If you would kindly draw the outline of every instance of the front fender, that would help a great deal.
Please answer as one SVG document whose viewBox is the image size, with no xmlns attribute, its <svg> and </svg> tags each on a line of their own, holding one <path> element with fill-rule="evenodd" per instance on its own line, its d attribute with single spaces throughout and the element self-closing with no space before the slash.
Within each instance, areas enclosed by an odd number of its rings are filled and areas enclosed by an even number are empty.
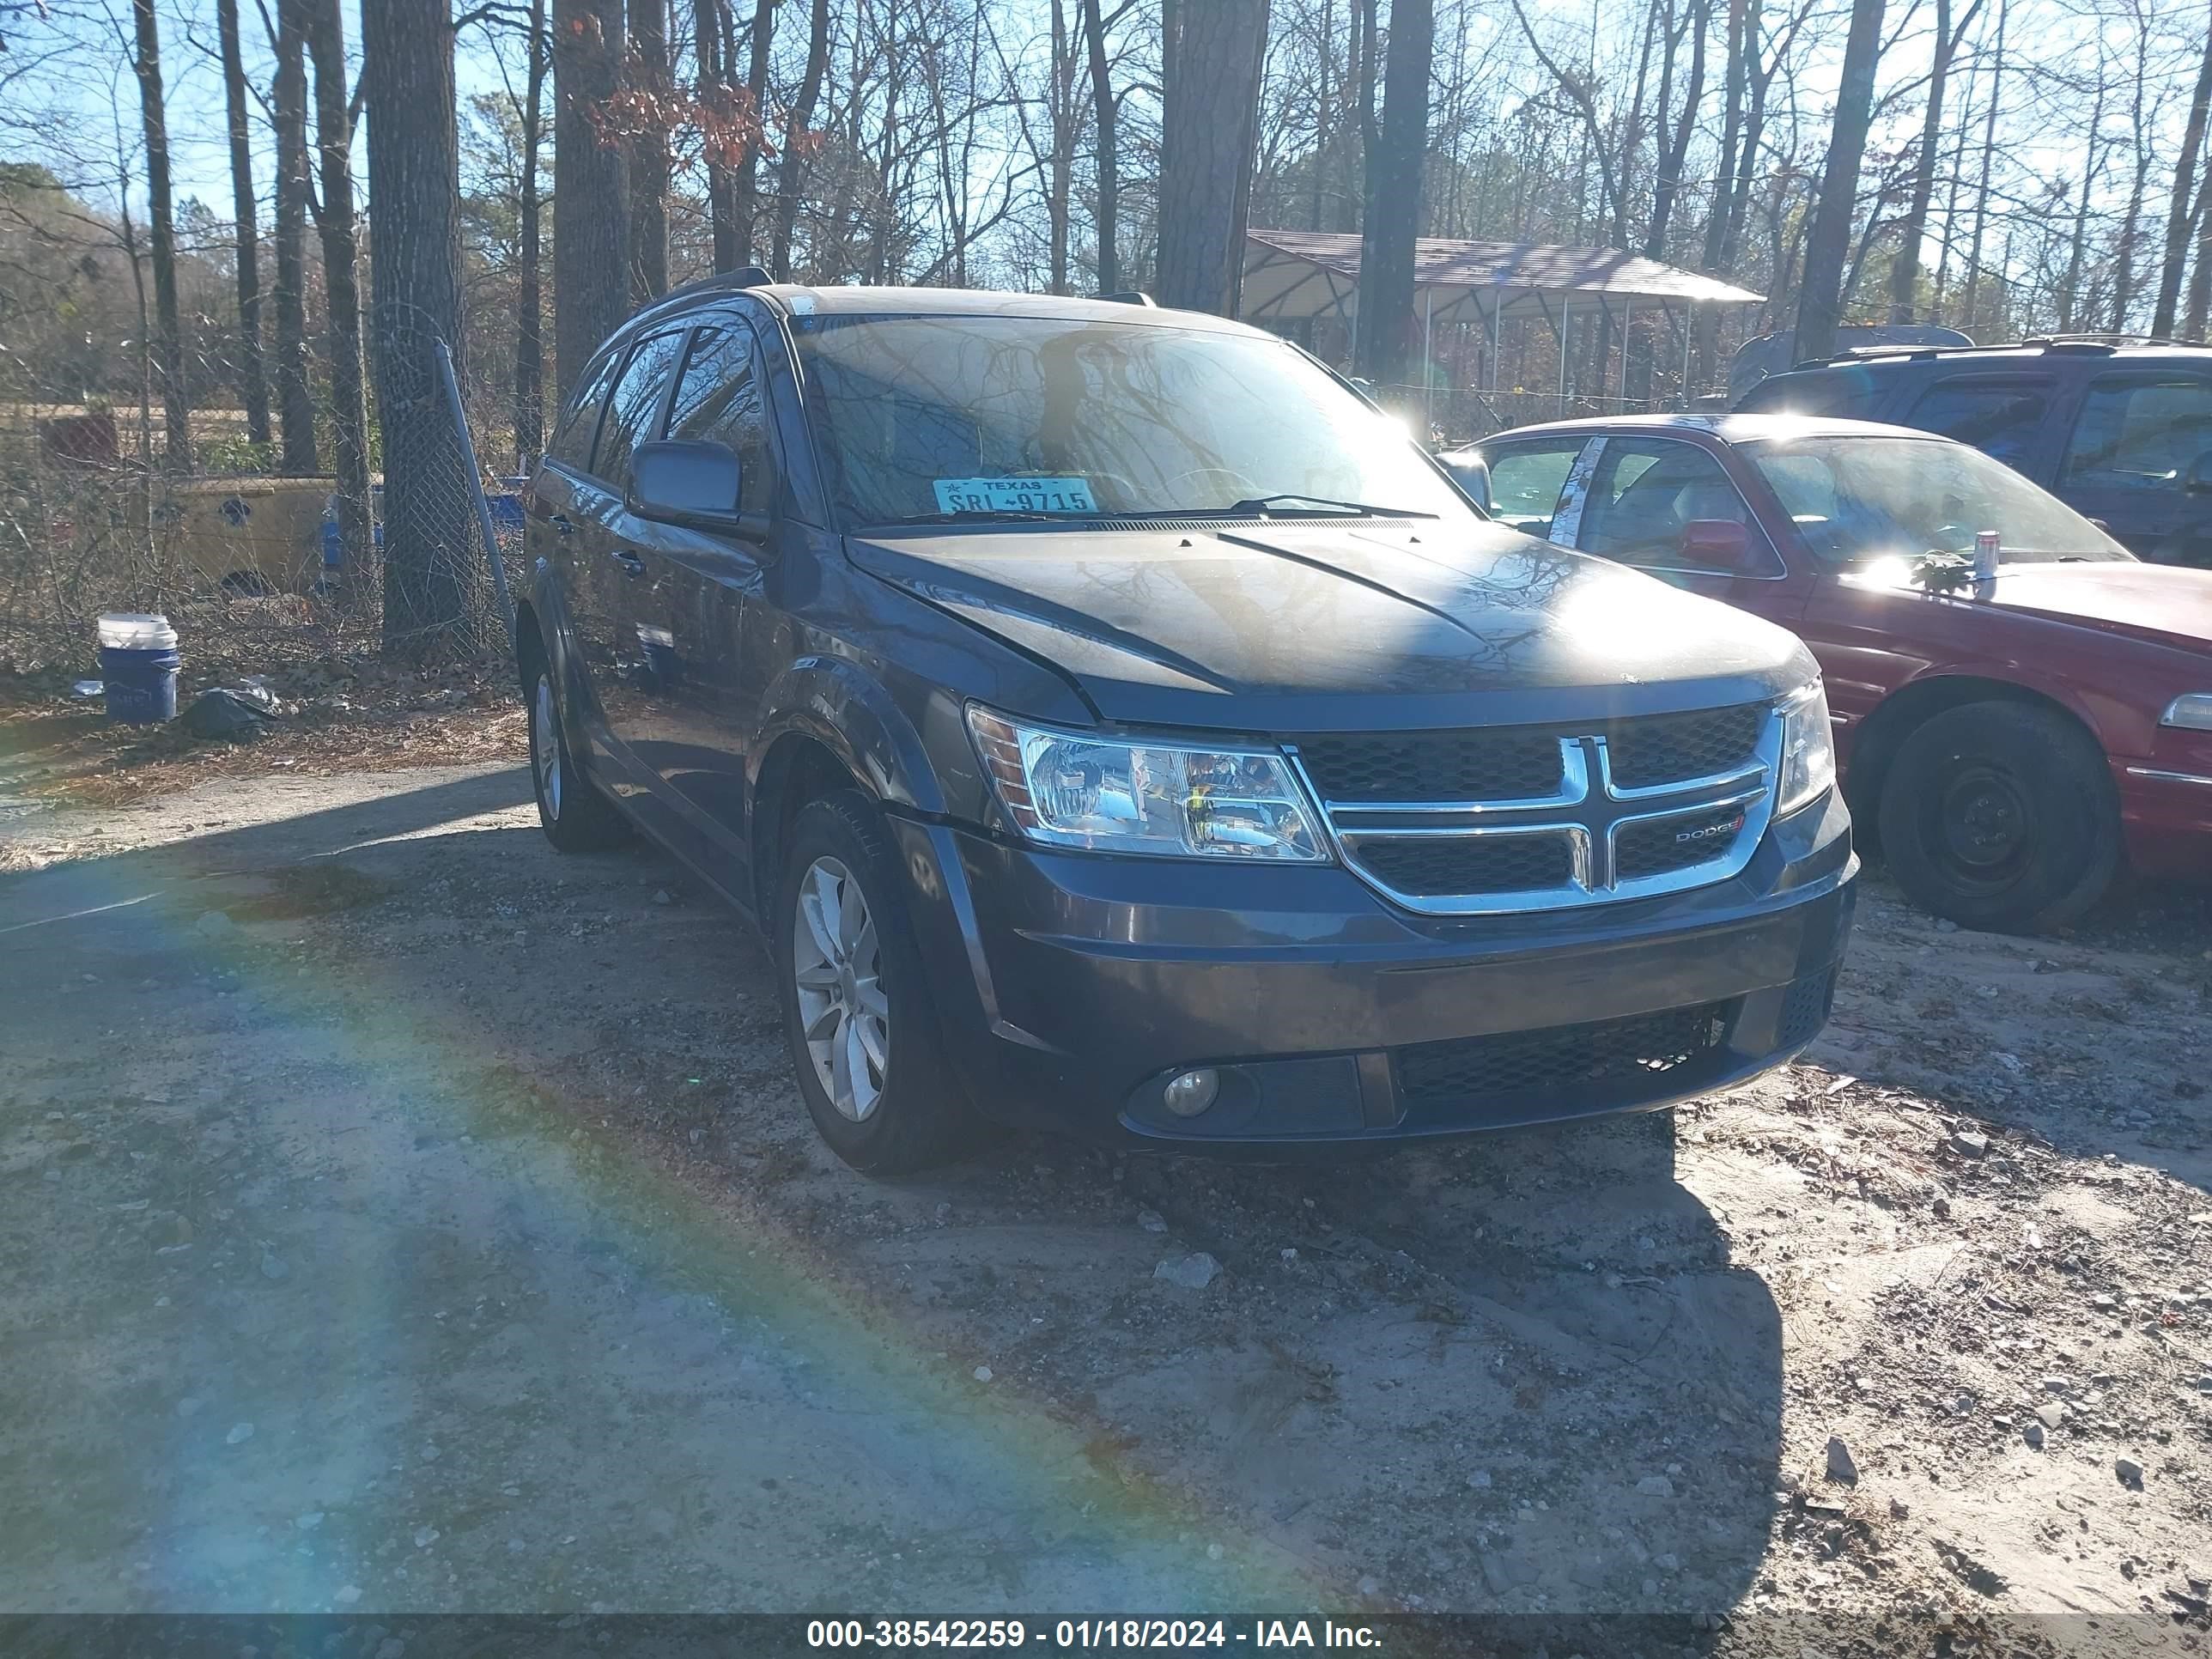
<svg viewBox="0 0 2212 1659">
<path fill-rule="evenodd" d="M 881 803 L 926 817 L 942 817 L 947 811 L 945 797 L 921 736 L 887 687 L 851 660 L 817 653 L 797 657 L 772 683 L 763 697 L 761 718 L 749 745 L 749 791 L 757 793 L 763 768 L 779 739 L 794 733 L 805 734 L 830 751 Z M 939 695 L 933 702 L 946 701 L 954 723 L 960 719 L 958 708 Z"/>
</svg>

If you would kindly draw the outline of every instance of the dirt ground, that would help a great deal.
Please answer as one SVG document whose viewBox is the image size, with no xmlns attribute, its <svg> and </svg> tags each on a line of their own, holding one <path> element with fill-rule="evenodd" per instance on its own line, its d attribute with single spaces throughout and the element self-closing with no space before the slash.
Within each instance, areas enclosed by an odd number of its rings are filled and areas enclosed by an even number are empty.
<svg viewBox="0 0 2212 1659">
<path fill-rule="evenodd" d="M 2060 940 L 1942 931 L 1869 878 L 1833 1026 L 1803 1063 L 1673 1114 L 1340 1164 L 1235 1165 L 1017 1138 L 945 1174 L 890 1184 L 849 1174 L 814 1139 L 788 1073 L 756 939 L 649 850 L 563 860 L 544 845 L 513 762 L 373 772 L 266 744 L 100 791 L 52 759 L 59 727 L 0 724 L 0 1610 L 655 1608 L 1032 1610 L 1316 1607 L 1684 1615 L 1723 1650 L 1832 1651 L 1863 1624 L 1888 1651 L 1950 1650 L 2007 1620 L 2052 1648 L 2202 1649 L 2212 1545 L 2212 925 L 2203 897 L 2137 894 Z M 1155 1275 L 1201 1251 L 1218 1267 L 1202 1289 Z M 465 742 L 504 742 L 491 708 Z"/>
</svg>

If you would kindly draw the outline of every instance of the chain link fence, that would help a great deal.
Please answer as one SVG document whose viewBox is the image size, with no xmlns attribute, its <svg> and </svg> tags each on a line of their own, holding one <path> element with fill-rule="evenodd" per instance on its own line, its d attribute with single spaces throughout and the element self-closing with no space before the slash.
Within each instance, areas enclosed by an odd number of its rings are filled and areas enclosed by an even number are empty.
<svg viewBox="0 0 2212 1659">
<path fill-rule="evenodd" d="M 495 666 L 510 654 L 509 611 L 489 554 L 497 553 L 502 576 L 520 580 L 523 483 L 483 473 L 469 437 L 471 398 L 465 376 L 452 374 L 443 342 L 427 331 L 397 337 L 385 377 L 401 396 L 371 406 L 368 500 L 353 512 L 340 479 L 328 473 L 286 476 L 246 437 L 240 413 L 220 409 L 193 412 L 193 469 L 167 468 L 157 398 L 136 407 L 88 403 L 16 384 L 0 396 L 0 671 L 48 678 L 94 673 L 96 619 L 104 611 L 149 611 L 167 615 L 178 631 L 191 678 L 204 679 L 379 655 L 440 667 Z M 326 465 L 334 447 L 326 430 L 318 447 Z"/>
</svg>

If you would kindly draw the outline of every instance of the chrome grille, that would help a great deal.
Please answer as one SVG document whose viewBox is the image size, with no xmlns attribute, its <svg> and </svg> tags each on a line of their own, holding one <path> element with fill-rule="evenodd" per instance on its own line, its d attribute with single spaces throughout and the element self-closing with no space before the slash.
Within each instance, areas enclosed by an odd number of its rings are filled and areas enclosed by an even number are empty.
<svg viewBox="0 0 2212 1659">
<path fill-rule="evenodd" d="M 1771 706 L 1755 704 L 1571 726 L 1312 738 L 1288 746 L 1347 866 L 1395 903 L 1432 915 L 1472 915 L 1532 911 L 1644 896 L 1724 880 L 1744 868 L 1771 818 L 1781 740 L 1780 716 Z"/>
</svg>

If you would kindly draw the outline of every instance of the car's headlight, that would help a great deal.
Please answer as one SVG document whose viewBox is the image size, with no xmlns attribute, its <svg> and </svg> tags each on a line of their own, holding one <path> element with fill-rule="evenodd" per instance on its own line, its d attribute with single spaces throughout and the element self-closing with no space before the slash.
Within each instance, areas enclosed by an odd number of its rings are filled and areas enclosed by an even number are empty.
<svg viewBox="0 0 2212 1659">
<path fill-rule="evenodd" d="M 1276 751 L 1192 748 L 1030 726 L 970 704 L 967 716 L 983 766 L 1012 821 L 1025 838 L 1048 845 L 1153 854 L 1316 861 L 1327 858 L 1312 813 L 1283 756 Z"/>
<path fill-rule="evenodd" d="M 1780 784 L 1777 815 L 1785 815 L 1813 801 L 1834 784 L 1836 775 L 1832 729 L 1823 687 L 1817 681 L 1784 702 Z"/>
<path fill-rule="evenodd" d="M 2187 730 L 2212 732 L 2212 692 L 2184 695 L 2175 698 L 2161 715 L 2160 725 Z"/>
</svg>

